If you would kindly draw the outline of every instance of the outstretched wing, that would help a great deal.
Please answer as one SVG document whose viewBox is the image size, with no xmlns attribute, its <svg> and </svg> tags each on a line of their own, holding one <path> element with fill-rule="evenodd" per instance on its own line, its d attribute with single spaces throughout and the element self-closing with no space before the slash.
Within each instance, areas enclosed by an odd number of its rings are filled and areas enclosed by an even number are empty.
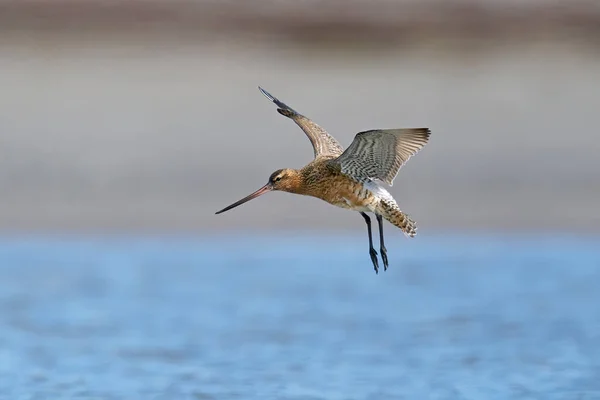
<svg viewBox="0 0 600 400">
<path fill-rule="evenodd" d="M 330 161 L 339 166 L 342 173 L 359 180 L 378 179 L 391 185 L 400 168 L 428 142 L 431 131 L 427 128 L 408 128 L 406 129 L 372 130 L 358 133 L 349 147 L 337 159 Z"/>
<path fill-rule="evenodd" d="M 337 156 L 343 153 L 343 147 L 330 135 L 321 127 L 308 118 L 300 114 L 290 107 L 276 98 L 259 86 L 258 87 L 262 94 L 278 106 L 277 112 L 293 120 L 304 132 L 312 143 L 314 151 L 315 158 L 322 156 Z"/>
</svg>

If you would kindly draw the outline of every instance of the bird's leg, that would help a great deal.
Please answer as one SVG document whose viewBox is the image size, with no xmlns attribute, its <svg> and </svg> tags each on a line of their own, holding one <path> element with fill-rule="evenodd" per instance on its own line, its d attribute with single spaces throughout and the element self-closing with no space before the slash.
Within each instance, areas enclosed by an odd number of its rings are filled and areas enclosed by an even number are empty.
<svg viewBox="0 0 600 400">
<path fill-rule="evenodd" d="M 384 271 L 387 270 L 388 266 L 387 249 L 385 248 L 383 230 L 383 218 L 380 214 L 376 214 L 377 221 L 378 221 L 380 240 L 380 251 L 384 266 Z"/>
<path fill-rule="evenodd" d="M 371 220 L 369 216 L 365 213 L 364 212 L 360 212 L 360 213 L 363 217 L 364 218 L 367 225 L 369 241 L 369 253 L 376 273 L 378 273 L 379 266 L 378 265 L 377 253 L 374 248 L 373 246 L 372 233 L 371 224 Z"/>
</svg>

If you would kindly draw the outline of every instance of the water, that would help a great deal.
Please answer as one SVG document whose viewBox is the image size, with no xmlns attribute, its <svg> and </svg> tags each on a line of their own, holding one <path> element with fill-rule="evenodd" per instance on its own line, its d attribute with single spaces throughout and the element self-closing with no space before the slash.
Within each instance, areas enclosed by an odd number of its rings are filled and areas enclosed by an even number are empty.
<svg viewBox="0 0 600 400">
<path fill-rule="evenodd" d="M 424 399 L 600 399 L 600 252 L 597 240 L 571 237 L 423 236 L 411 241 L 389 234 L 390 270 L 374 275 L 362 236 L 224 236 L 212 238 L 63 238 L 3 239 L 0 243 L 0 395 L 2 399 Z"/>
</svg>

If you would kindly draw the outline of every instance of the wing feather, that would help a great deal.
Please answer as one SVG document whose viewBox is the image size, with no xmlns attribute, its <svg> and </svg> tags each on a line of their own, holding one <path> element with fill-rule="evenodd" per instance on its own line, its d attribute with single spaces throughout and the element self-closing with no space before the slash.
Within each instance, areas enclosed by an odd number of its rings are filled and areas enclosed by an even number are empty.
<svg viewBox="0 0 600 400">
<path fill-rule="evenodd" d="M 314 157 L 316 158 L 324 156 L 329 157 L 336 157 L 343 153 L 343 147 L 330 135 L 321 127 L 315 123 L 310 119 L 299 113 L 281 101 L 259 86 L 259 89 L 263 95 L 277 105 L 279 113 L 293 120 L 304 132 L 309 139 L 314 149 Z"/>
<path fill-rule="evenodd" d="M 426 145 L 429 139 L 430 133 L 429 128 L 407 128 L 404 129 L 372 130 L 358 133 L 351 144 L 339 157 L 331 161 L 340 167 L 341 172 L 359 180 L 378 179 L 391 185 L 399 170 L 406 162 Z"/>
</svg>

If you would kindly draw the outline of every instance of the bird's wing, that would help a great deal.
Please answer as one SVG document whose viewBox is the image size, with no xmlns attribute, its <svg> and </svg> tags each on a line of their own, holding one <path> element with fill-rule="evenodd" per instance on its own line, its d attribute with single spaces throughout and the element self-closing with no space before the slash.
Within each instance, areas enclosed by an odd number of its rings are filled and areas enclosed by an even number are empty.
<svg viewBox="0 0 600 400">
<path fill-rule="evenodd" d="M 339 167 L 342 173 L 359 180 L 378 179 L 391 185 L 400 168 L 428 142 L 431 131 L 427 128 L 408 128 L 404 129 L 372 130 L 358 133 L 348 148 L 337 158 L 330 161 Z"/>
<path fill-rule="evenodd" d="M 261 87 L 259 89 L 263 95 L 277 105 L 279 113 L 293 120 L 304 132 L 310 140 L 314 150 L 314 154 L 315 158 L 322 156 L 339 156 L 343 151 L 343 147 L 330 135 L 321 127 L 305 116 L 300 114 L 290 107 L 273 96 Z"/>
</svg>

